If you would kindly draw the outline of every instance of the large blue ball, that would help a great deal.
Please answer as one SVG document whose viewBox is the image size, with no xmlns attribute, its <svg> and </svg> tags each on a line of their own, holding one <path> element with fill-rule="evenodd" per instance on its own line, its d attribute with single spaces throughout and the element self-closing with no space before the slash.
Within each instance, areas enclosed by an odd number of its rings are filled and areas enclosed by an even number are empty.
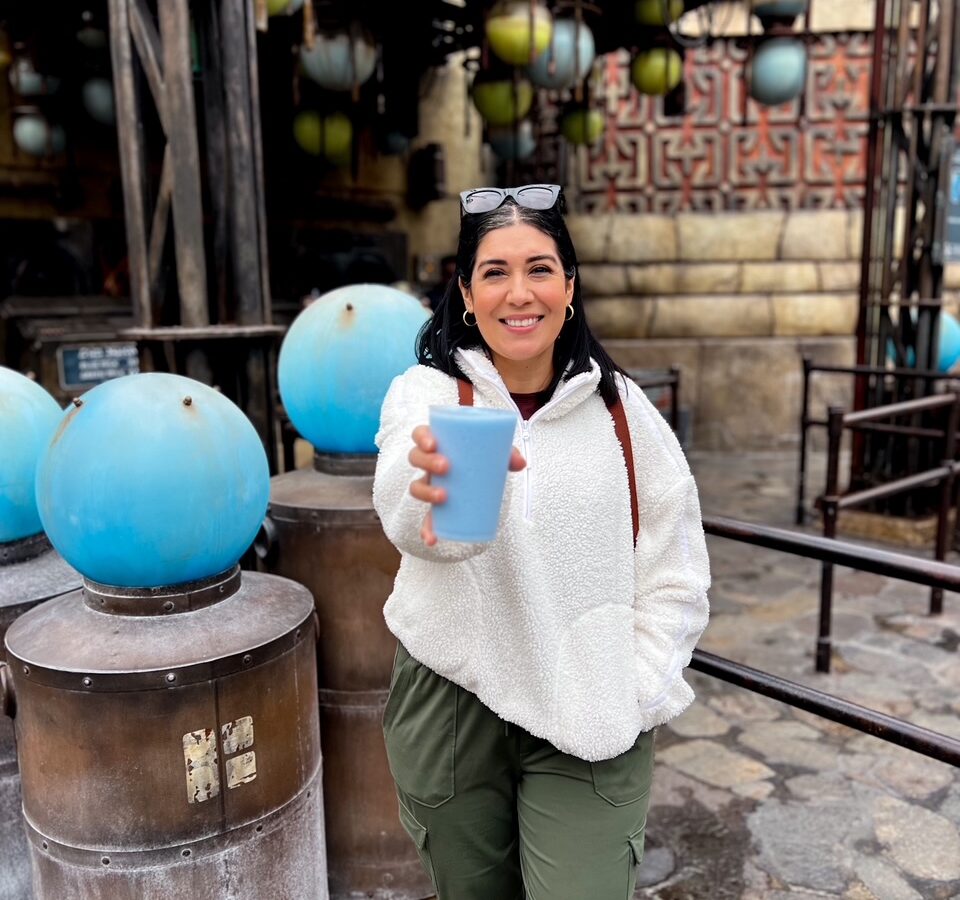
<svg viewBox="0 0 960 900">
<path fill-rule="evenodd" d="M 538 56 L 527 68 L 528 77 L 537 86 L 550 89 L 563 89 L 571 87 L 578 81 L 582 80 L 591 69 L 596 55 L 594 35 L 585 23 L 578 24 L 572 19 L 559 19 L 554 22 L 553 35 L 546 51 Z"/>
<path fill-rule="evenodd" d="M 336 289 L 316 299 L 295 319 L 284 340 L 278 362 L 279 388 L 285 409 L 296 429 L 322 453 L 376 453 L 375 439 L 382 403 L 392 379 L 416 362 L 415 337 L 430 314 L 413 296 L 383 285 L 359 284 Z"/>
<path fill-rule="evenodd" d="M 212 576 L 234 565 L 251 543 L 264 517 L 269 495 L 269 471 L 264 449 L 252 424 L 232 402 L 212 388 L 194 380 L 172 374 L 144 373 L 108 380 L 83 395 L 82 405 L 67 412 L 37 469 L 37 499 L 41 520 L 53 545 L 69 563 L 89 579 L 117 586 L 150 587 L 176 584 Z"/>
<path fill-rule="evenodd" d="M 54 398 L 41 386 L 19 373 L 8 368 L 0 367 L 0 544 L 40 533 L 42 528 L 35 497 L 35 475 L 37 462 L 55 431 L 62 412 Z"/>
<path fill-rule="evenodd" d="M 793 100 L 803 92 L 805 86 L 807 66 L 807 54 L 803 43 L 793 38 L 779 37 L 763 41 L 757 49 L 751 64 L 749 87 L 750 95 L 758 102 L 765 105 L 776 106 Z"/>
</svg>

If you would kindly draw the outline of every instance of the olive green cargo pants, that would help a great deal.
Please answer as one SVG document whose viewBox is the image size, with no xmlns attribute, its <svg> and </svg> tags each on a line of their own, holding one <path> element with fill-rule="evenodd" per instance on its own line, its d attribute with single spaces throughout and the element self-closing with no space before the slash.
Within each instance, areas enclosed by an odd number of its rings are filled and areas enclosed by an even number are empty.
<svg viewBox="0 0 960 900">
<path fill-rule="evenodd" d="M 415 843 L 440 900 L 627 900 L 633 896 L 637 866 L 641 858 L 653 763 L 654 732 L 642 733 L 633 748 L 613 759 L 591 763 L 560 752 L 553 745 L 498 717 L 474 696 L 415 660 L 399 645 L 383 720 L 387 754 L 398 791 L 400 820 Z"/>
</svg>

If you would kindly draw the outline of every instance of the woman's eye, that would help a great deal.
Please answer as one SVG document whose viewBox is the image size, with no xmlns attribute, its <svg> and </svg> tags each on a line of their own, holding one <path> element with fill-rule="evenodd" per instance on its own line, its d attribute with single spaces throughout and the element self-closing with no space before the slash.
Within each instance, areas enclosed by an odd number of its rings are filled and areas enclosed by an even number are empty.
<svg viewBox="0 0 960 900">
<path fill-rule="evenodd" d="M 532 269 L 532 274 L 550 274 L 552 270 L 548 266 L 542 265 L 544 266 L 537 266 Z"/>
<path fill-rule="evenodd" d="M 498 276 L 503 274 L 502 270 L 496 269 L 488 269 L 484 274 L 484 278 L 489 278 L 494 276 Z"/>
</svg>

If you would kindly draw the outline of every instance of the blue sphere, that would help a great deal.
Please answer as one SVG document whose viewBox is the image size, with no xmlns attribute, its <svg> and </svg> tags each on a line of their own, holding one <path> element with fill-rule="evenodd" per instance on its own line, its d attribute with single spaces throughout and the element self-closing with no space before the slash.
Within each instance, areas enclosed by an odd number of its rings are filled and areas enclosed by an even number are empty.
<svg viewBox="0 0 960 900">
<path fill-rule="evenodd" d="M 381 405 L 392 379 L 416 362 L 415 343 L 417 334 L 430 314 L 414 297 L 384 285 L 358 284 L 335 289 L 312 302 L 293 322 L 282 344 L 278 364 L 278 381 L 283 404 L 295 428 L 322 453 L 376 453 L 374 438 L 378 429 Z"/>
<path fill-rule="evenodd" d="M 803 92 L 806 78 L 807 56 L 803 43 L 792 38 L 775 38 L 764 41 L 758 48 L 751 63 L 750 82 L 750 95 L 758 102 L 765 105 L 776 106 L 793 100 Z"/>
<path fill-rule="evenodd" d="M 561 89 L 570 88 L 585 77 L 593 64 L 596 55 L 594 35 L 585 23 L 577 24 L 573 19 L 559 19 L 554 22 L 553 35 L 546 51 L 538 56 L 527 68 L 528 78 L 537 86 L 549 89 Z"/>
<path fill-rule="evenodd" d="M 0 480 L 0 544 L 13 541 L 39 533 L 43 530 L 35 497 L 35 476 L 38 460 L 55 432 L 62 411 L 52 396 L 38 384 L 10 368 L 0 367 Z"/>
<path fill-rule="evenodd" d="M 960 323 L 955 316 L 945 311 L 941 311 L 939 317 L 937 371 L 946 373 L 950 371 L 960 358 Z M 892 362 L 896 362 L 896 352 L 895 345 L 892 339 L 887 340 L 887 358 Z M 913 347 L 908 347 L 906 353 L 906 365 L 911 368 L 915 366 L 916 355 Z M 911 317 L 916 321 L 916 315 L 912 312 Z"/>
<path fill-rule="evenodd" d="M 146 372 L 105 381 L 83 395 L 81 406 L 70 409 L 38 465 L 36 491 L 40 517 L 51 543 L 70 564 L 90 580 L 118 586 L 144 588 L 177 584 L 211 576 L 232 567 L 251 543 L 263 519 L 269 496 L 269 472 L 265 451 L 252 424 L 234 404 L 213 388 L 183 376 Z"/>
</svg>

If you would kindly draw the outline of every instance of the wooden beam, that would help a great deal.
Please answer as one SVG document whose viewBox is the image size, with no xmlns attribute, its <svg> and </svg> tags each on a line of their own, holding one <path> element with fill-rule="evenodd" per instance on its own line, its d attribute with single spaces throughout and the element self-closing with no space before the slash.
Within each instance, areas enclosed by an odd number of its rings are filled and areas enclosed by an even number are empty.
<svg viewBox="0 0 960 900">
<path fill-rule="evenodd" d="M 143 141 L 128 12 L 128 0 L 109 0 L 110 42 L 123 192 L 131 293 L 137 322 L 142 327 L 149 327 L 153 325 L 145 227 L 145 169 L 143 151 Z"/>
<path fill-rule="evenodd" d="M 190 38 L 190 19 L 187 0 L 164 0 L 158 5 L 162 46 L 166 107 L 169 127 L 166 131 L 173 175 L 172 208 L 180 303 L 180 323 L 189 326 L 202 326 L 209 323 L 199 158 L 193 83 Z"/>
<path fill-rule="evenodd" d="M 158 284 L 169 219 L 169 214 L 173 183 L 173 175 L 169 144 L 164 150 L 158 194 L 156 200 L 149 237 L 148 262 L 148 269 L 151 291 L 155 290 Z"/>
<path fill-rule="evenodd" d="M 161 57 L 162 53 L 160 39 L 151 15 L 144 0 L 130 0 L 129 15 L 129 26 L 157 111 L 164 133 L 168 128 L 168 119 L 166 111 L 165 93 Z"/>
</svg>

